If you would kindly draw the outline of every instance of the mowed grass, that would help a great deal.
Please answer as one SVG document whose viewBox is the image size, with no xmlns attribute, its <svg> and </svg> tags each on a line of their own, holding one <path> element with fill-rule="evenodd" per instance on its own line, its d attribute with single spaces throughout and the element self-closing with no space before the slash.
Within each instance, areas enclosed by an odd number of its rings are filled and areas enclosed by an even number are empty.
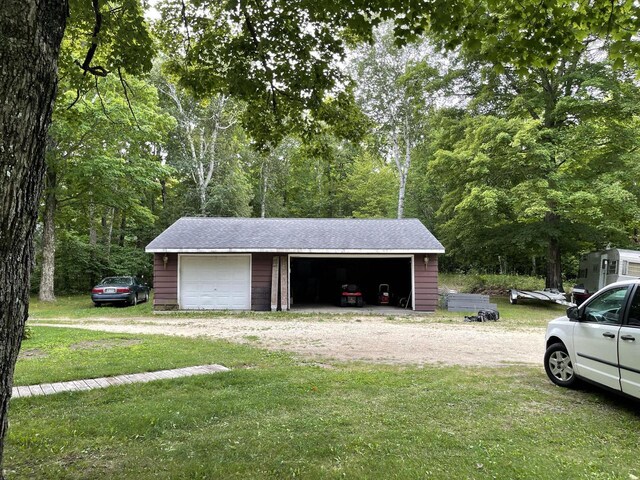
<svg viewBox="0 0 640 480">
<path fill-rule="evenodd" d="M 10 478 L 187 478 L 310 478 L 397 478 L 534 479 L 583 478 L 631 479 L 640 476 L 637 454 L 640 435 L 640 420 L 635 403 L 594 389 L 571 391 L 552 386 L 539 367 L 466 368 L 458 367 L 397 367 L 360 364 L 317 365 L 289 355 L 216 341 L 135 335 L 116 335 L 63 329 L 34 327 L 34 336 L 23 348 L 38 344 L 50 359 L 35 369 L 34 358 L 20 359 L 15 379 L 21 384 L 38 369 L 46 376 L 58 375 L 65 366 L 71 370 L 76 359 L 67 358 L 76 343 L 82 343 L 88 364 L 116 351 L 122 359 L 115 370 L 180 365 L 192 349 L 194 359 L 233 366 L 232 372 L 43 397 L 12 400 L 10 412 L 11 427 L 5 452 L 5 467 Z M 164 351 L 159 362 L 137 351 L 144 345 Z"/>
<path fill-rule="evenodd" d="M 19 361 L 16 366 L 14 385 L 25 385 L 118 375 L 206 364 L 223 364 L 231 368 L 242 367 L 249 365 L 261 365 L 264 360 L 279 355 L 245 348 L 228 342 L 214 342 L 204 339 L 190 339 L 157 335 L 138 335 L 98 332 L 85 330 L 53 327 L 33 327 L 31 336 L 22 343 Z"/>
<path fill-rule="evenodd" d="M 73 319 L 99 317 L 124 317 L 152 315 L 152 306 L 153 302 L 151 297 L 149 301 L 140 303 L 135 306 L 126 306 L 122 304 L 109 304 L 99 307 L 95 307 L 90 297 L 89 293 L 86 294 L 62 295 L 57 296 L 55 302 L 41 302 L 36 295 L 30 298 L 29 317 L 32 320 L 55 318 L 69 318 Z"/>
</svg>

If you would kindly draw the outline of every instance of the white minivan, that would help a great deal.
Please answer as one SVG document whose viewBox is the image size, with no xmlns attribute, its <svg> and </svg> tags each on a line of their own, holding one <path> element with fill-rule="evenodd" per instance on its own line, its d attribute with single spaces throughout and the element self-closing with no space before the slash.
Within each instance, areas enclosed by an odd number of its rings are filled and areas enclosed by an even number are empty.
<svg viewBox="0 0 640 480">
<path fill-rule="evenodd" d="M 588 298 L 580 307 L 568 307 L 566 316 L 552 320 L 547 327 L 544 362 L 545 370 L 551 381 L 560 386 L 571 387 L 581 379 L 640 399 L 640 280 L 612 283 Z"/>
</svg>

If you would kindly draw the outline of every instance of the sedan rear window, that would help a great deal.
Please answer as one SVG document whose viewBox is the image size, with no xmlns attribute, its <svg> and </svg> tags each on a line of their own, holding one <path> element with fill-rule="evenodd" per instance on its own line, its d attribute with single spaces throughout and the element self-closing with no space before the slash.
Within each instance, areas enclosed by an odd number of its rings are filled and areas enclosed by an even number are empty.
<svg viewBox="0 0 640 480">
<path fill-rule="evenodd" d="M 127 285 L 132 283 L 131 281 L 131 277 L 108 277 L 104 279 L 103 279 L 101 283 L 101 285 L 120 285 L 125 284 Z"/>
</svg>

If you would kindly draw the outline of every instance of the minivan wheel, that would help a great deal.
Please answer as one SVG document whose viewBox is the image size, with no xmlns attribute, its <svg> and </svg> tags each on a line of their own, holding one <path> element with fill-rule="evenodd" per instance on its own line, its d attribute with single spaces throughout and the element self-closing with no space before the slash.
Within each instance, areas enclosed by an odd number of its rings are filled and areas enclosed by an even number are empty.
<svg viewBox="0 0 640 480">
<path fill-rule="evenodd" d="M 545 352 L 544 361 L 545 370 L 550 380 L 557 385 L 564 387 L 571 387 L 575 385 L 577 381 L 574 371 L 571 359 L 563 343 L 556 343 L 549 346 Z"/>
</svg>

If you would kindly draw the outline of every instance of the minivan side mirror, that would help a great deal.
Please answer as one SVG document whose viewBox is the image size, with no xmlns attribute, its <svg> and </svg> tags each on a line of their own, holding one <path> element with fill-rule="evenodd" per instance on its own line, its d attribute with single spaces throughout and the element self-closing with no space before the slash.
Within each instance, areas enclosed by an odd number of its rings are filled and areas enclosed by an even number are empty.
<svg viewBox="0 0 640 480">
<path fill-rule="evenodd" d="M 567 309 L 566 313 L 567 317 L 571 320 L 580 320 L 581 318 L 581 314 L 580 309 L 576 306 L 572 306 Z"/>
</svg>

